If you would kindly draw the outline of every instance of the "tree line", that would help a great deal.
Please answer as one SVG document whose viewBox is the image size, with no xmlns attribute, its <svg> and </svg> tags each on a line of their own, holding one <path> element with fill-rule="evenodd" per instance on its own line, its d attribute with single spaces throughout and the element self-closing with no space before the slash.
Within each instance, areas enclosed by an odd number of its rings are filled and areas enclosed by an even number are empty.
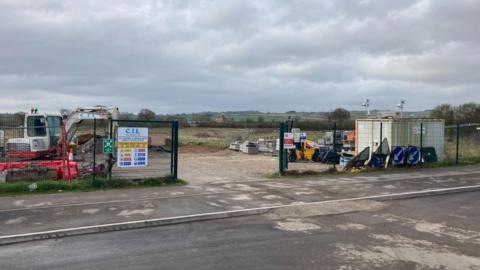
<svg viewBox="0 0 480 270">
<path fill-rule="evenodd" d="M 452 125 L 458 123 L 462 124 L 475 123 L 480 123 L 480 104 L 474 103 L 472 102 L 456 106 L 449 104 L 441 104 L 437 106 L 432 110 L 431 114 L 432 118 L 444 119 L 447 126 L 448 125 Z"/>
<path fill-rule="evenodd" d="M 327 114 L 328 119 L 316 120 L 310 120 L 303 119 L 294 112 L 290 112 L 289 117 L 274 119 L 267 119 L 263 116 L 253 117 L 248 116 L 244 119 L 238 119 L 228 118 L 223 122 L 216 122 L 214 119 L 219 115 L 215 113 L 203 113 L 195 114 L 189 120 L 183 115 L 160 115 L 149 109 L 143 108 L 137 114 L 131 113 L 121 113 L 120 118 L 125 119 L 152 120 L 175 120 L 179 121 L 180 126 L 186 127 L 184 126 L 212 127 L 235 128 L 278 128 L 281 122 L 286 121 L 294 121 L 294 126 L 303 130 L 324 130 L 333 128 L 334 121 L 339 129 L 354 129 L 354 122 L 351 118 L 350 112 L 343 108 L 339 108 Z"/>
<path fill-rule="evenodd" d="M 353 130 L 355 127 L 355 122 L 351 120 L 340 122 L 333 121 L 327 120 L 293 120 L 293 128 L 299 128 L 306 131 L 325 130 L 333 130 L 335 122 L 337 130 Z M 218 123 L 212 121 L 204 122 L 200 122 L 196 124 L 198 127 L 219 128 L 243 128 L 266 129 L 277 129 L 282 121 L 278 120 L 279 121 L 259 122 L 235 121 L 234 122 Z"/>
<path fill-rule="evenodd" d="M 476 123 L 480 123 L 480 104 L 472 102 L 456 106 L 448 103 L 437 105 L 431 112 L 431 117 L 445 120 L 446 125 Z M 236 120 L 230 119 L 223 123 L 218 123 L 214 121 L 215 113 L 196 114 L 194 119 L 195 125 L 202 127 L 219 127 L 242 128 L 276 128 L 281 121 L 286 121 L 290 119 L 265 120 L 263 116 L 258 117 L 257 119 L 248 117 L 242 120 Z M 296 127 L 306 130 L 315 130 L 328 129 L 332 127 L 333 122 L 336 122 L 339 129 L 354 129 L 354 122 L 349 111 L 342 108 L 338 108 L 327 114 L 329 120 L 303 120 L 292 111 L 290 120 L 294 120 Z M 156 120 L 175 120 L 179 121 L 181 126 L 187 126 L 192 125 L 190 121 L 180 115 L 158 115 L 151 110 L 147 109 L 143 109 L 137 114 L 127 113 L 123 113 L 121 117 L 125 119 Z"/>
</svg>

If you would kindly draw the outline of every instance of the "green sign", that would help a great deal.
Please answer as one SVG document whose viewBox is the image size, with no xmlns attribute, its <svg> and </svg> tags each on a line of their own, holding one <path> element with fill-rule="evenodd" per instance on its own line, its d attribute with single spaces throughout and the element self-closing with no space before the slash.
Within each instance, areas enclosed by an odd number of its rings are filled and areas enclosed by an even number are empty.
<svg viewBox="0 0 480 270">
<path fill-rule="evenodd" d="M 105 154 L 109 154 L 113 153 L 113 139 L 103 139 L 103 151 Z"/>
</svg>

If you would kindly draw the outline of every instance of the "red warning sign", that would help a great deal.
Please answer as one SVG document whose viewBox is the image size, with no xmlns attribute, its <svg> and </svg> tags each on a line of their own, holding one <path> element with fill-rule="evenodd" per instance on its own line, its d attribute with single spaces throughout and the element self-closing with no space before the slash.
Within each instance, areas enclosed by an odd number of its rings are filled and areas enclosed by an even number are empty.
<svg viewBox="0 0 480 270">
<path fill-rule="evenodd" d="M 294 141 L 294 137 L 293 133 L 284 133 L 284 149 L 293 149 L 295 148 Z"/>
</svg>

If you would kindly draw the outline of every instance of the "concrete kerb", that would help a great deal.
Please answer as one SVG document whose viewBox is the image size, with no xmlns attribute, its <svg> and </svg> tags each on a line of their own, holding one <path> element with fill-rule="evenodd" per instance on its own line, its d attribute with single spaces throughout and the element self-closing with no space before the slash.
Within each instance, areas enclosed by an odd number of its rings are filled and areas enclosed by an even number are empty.
<svg viewBox="0 0 480 270">
<path fill-rule="evenodd" d="M 184 223 L 204 221 L 229 218 L 246 216 L 264 214 L 276 209 L 309 205 L 322 205 L 332 203 L 367 200 L 385 201 L 442 195 L 456 193 L 478 191 L 480 190 L 480 185 L 467 186 L 451 188 L 435 189 L 379 195 L 342 199 L 315 202 L 303 203 L 255 208 L 197 214 L 173 217 L 143 220 L 118 223 L 105 224 L 79 227 L 55 230 L 14 235 L 0 236 L 0 245 L 4 245 L 31 241 L 53 239 L 72 236 L 106 232 L 154 227 Z"/>
<path fill-rule="evenodd" d="M 165 218 L 142 220 L 118 223 L 105 224 L 79 227 L 31 233 L 3 236 L 0 237 L 0 245 L 3 245 L 31 241 L 53 239 L 71 236 L 107 232 L 153 227 L 192 222 L 228 218 L 240 216 L 254 215 L 259 214 L 266 213 L 269 209 L 262 209 L 251 209 L 230 211 L 216 212 L 200 214 L 181 216 Z"/>
</svg>

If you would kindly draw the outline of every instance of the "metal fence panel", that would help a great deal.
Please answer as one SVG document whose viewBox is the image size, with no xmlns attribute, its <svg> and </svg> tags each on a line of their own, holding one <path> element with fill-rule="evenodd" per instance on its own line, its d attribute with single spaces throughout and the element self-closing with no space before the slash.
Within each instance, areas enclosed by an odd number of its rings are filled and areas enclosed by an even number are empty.
<svg viewBox="0 0 480 270">
<path fill-rule="evenodd" d="M 295 127 L 295 122 L 290 122 L 281 123 L 279 127 L 279 147 L 278 172 L 282 175 L 288 172 L 319 172 L 328 171 L 338 163 L 338 157 L 332 153 L 339 152 L 338 148 L 340 143 L 344 141 L 342 138 L 344 130 L 337 130 L 337 123 L 331 123 L 331 129 L 301 130 Z M 292 138 L 294 140 L 293 145 L 287 141 Z M 353 144 L 349 150 L 353 152 Z"/>
<path fill-rule="evenodd" d="M 60 116 L 34 116 L 25 117 L 25 123 L 10 123 L 3 121 L 0 127 L 0 182 L 12 182 L 25 181 L 32 182 L 46 180 L 64 180 L 83 179 L 108 176 L 132 179 L 155 178 L 168 176 L 176 179 L 178 168 L 178 121 L 131 121 L 90 119 L 83 121 L 73 133 L 68 135 L 63 122 Z M 118 132 L 126 129 L 147 130 L 145 141 L 118 141 Z M 127 155 L 119 156 L 119 153 L 131 153 L 130 157 L 138 163 L 128 167 L 126 162 L 120 164 L 121 157 L 126 160 Z"/>
<path fill-rule="evenodd" d="M 480 124 L 456 124 L 458 125 L 447 126 L 445 130 L 445 152 L 446 160 L 453 162 L 460 163 L 474 163 L 480 161 Z"/>
<path fill-rule="evenodd" d="M 353 152 L 346 134 L 350 133 L 332 124 L 332 130 L 324 130 L 306 131 L 307 139 L 317 144 L 319 156 L 312 158 L 306 158 L 300 149 L 304 149 L 303 144 L 295 143 L 296 151 L 282 150 L 279 156 L 279 173 L 283 174 L 288 170 L 318 170 L 319 166 L 307 165 L 298 165 L 308 163 L 321 163 L 334 165 L 338 164 L 347 169 L 354 167 L 366 167 L 381 168 L 389 166 L 413 166 L 428 163 L 458 163 L 472 164 L 480 161 L 480 124 L 463 124 L 445 127 L 443 120 L 429 119 L 366 119 L 356 121 Z M 280 127 L 279 139 L 283 147 L 283 134 L 291 131 L 290 123 L 282 123 Z"/>
<path fill-rule="evenodd" d="M 27 126 L 13 126 L 3 122 L 4 126 L 0 126 L 0 182 L 10 182 L 48 180 L 72 179 L 79 176 L 79 171 L 78 162 L 67 158 L 69 157 L 64 129 L 61 119 L 50 119 L 43 116 L 29 116 L 27 119 Z"/>
<path fill-rule="evenodd" d="M 140 179 L 162 177 L 170 176 L 176 179 L 178 168 L 178 121 L 152 121 L 130 120 L 112 120 L 110 127 L 111 131 L 109 139 L 113 140 L 114 145 L 112 153 L 108 156 L 109 170 L 109 177 L 117 178 Z"/>
<path fill-rule="evenodd" d="M 77 148 L 74 151 L 74 160 L 79 162 L 80 178 L 88 178 L 98 176 L 103 177 L 107 176 L 108 168 L 107 156 L 102 150 L 103 139 L 109 137 L 109 120 L 91 119 L 83 121 L 81 125 L 75 130 L 75 134 L 70 138 L 70 142 Z"/>
</svg>

